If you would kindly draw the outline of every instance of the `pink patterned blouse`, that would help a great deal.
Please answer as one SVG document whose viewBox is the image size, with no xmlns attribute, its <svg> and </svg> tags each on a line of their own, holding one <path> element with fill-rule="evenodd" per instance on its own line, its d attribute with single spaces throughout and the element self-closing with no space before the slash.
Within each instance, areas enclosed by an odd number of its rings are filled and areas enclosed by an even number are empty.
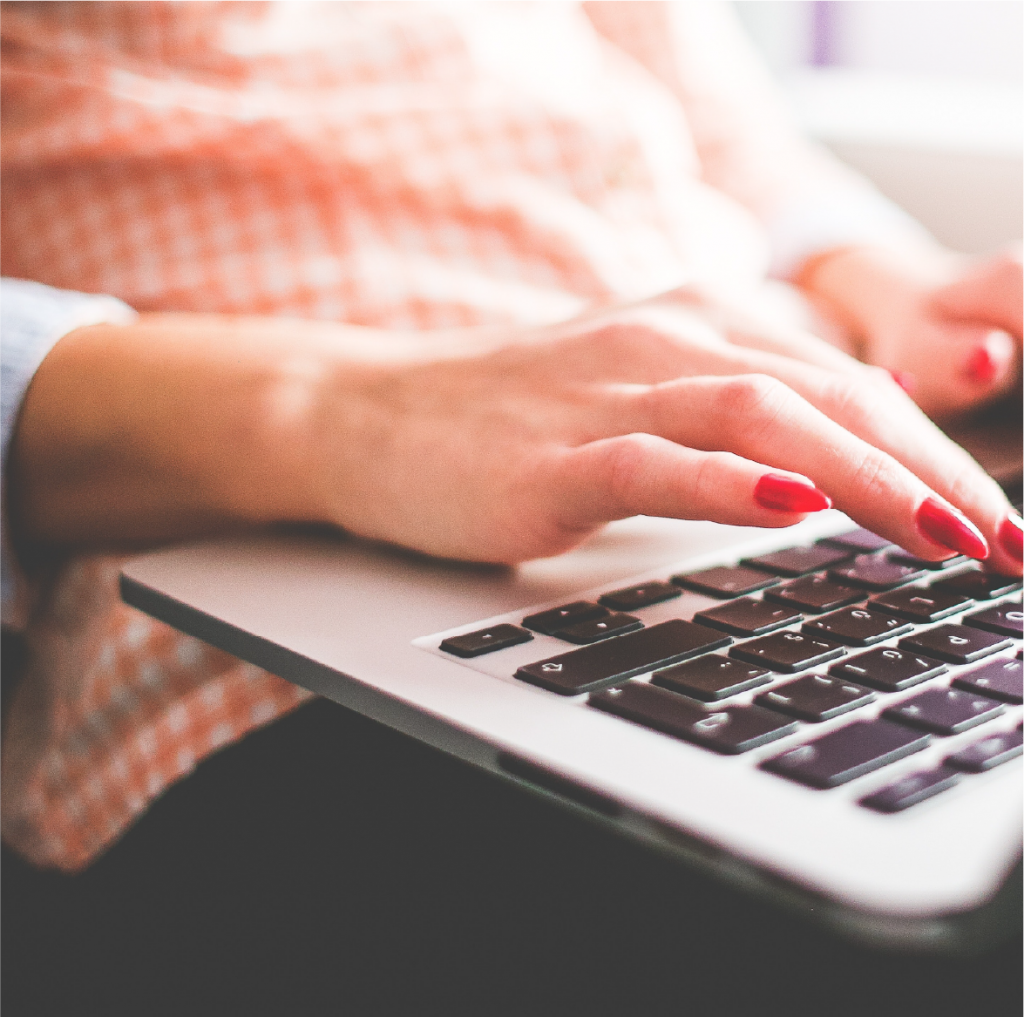
<svg viewBox="0 0 1024 1017">
<path fill-rule="evenodd" d="M 2 274 L 119 298 L 136 309 L 283 314 L 399 329 L 553 321 L 599 303 L 637 299 L 697 278 L 755 287 L 772 265 L 782 275 L 816 250 L 910 228 L 866 183 L 799 139 L 723 3 L 515 3 L 106 3 L 3 4 Z M 88 553 L 47 570 L 24 568 L 11 623 L 25 631 L 30 660 L 5 721 L 2 830 L 7 841 L 39 866 L 78 870 L 116 839 L 155 797 L 210 753 L 292 709 L 309 693 L 170 629 L 119 603 L 116 557 Z"/>
</svg>

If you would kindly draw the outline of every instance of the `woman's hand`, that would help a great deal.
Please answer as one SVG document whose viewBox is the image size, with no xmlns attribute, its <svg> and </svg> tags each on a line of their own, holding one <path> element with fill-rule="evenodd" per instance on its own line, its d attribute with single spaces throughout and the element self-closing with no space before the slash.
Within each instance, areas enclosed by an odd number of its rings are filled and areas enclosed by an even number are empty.
<svg viewBox="0 0 1024 1017">
<path fill-rule="evenodd" d="M 899 252 L 854 248 L 829 253 L 811 261 L 801 274 L 800 283 L 847 330 L 848 349 L 866 362 L 888 369 L 898 376 L 924 411 L 934 419 L 947 419 L 1019 390 L 1022 304 L 1022 268 L 1019 254 L 1005 253 L 971 266 L 962 258 L 937 249 Z"/>
<path fill-rule="evenodd" d="M 1021 525 L 997 487 L 968 456 L 933 427 L 888 376 L 828 350 L 826 365 L 797 360 L 769 341 L 732 342 L 687 308 L 671 301 L 605 312 L 555 326 L 411 336 L 317 323 L 191 315 L 144 315 L 135 325 L 83 328 L 62 340 L 40 368 L 23 407 L 15 446 L 14 503 L 23 531 L 38 539 L 65 542 L 149 541 L 239 524 L 286 520 L 328 521 L 360 535 L 444 556 L 509 563 L 566 551 L 609 520 L 644 514 L 764 526 L 786 526 L 832 501 L 854 519 L 925 558 L 939 559 L 956 550 L 990 558 L 997 569 L 1020 574 Z"/>
<path fill-rule="evenodd" d="M 987 259 L 961 273 L 951 282 L 933 291 L 930 306 L 933 312 L 950 321 L 971 322 L 1001 330 L 1015 338 L 1019 348 L 1024 334 L 1024 269 L 1020 247 Z"/>
<path fill-rule="evenodd" d="M 1020 573 L 1020 527 L 1000 490 L 972 460 L 931 425 L 888 376 L 844 358 L 845 371 L 810 364 L 776 352 L 739 346 L 684 309 L 642 305 L 519 335 L 514 343 L 419 365 L 391 365 L 369 372 L 357 395 L 340 402 L 326 383 L 313 430 L 320 437 L 305 473 L 320 480 L 321 514 L 358 533 L 442 555 L 505 562 L 560 553 L 607 521 L 640 513 L 762 526 L 787 526 L 824 503 L 816 489 L 863 524 L 927 559 L 948 556 L 950 548 L 984 555 L 981 543 L 949 505 L 963 512 L 993 546 L 992 561 L 1001 570 Z M 350 418 L 357 405 L 358 433 L 339 446 L 336 413 Z"/>
</svg>

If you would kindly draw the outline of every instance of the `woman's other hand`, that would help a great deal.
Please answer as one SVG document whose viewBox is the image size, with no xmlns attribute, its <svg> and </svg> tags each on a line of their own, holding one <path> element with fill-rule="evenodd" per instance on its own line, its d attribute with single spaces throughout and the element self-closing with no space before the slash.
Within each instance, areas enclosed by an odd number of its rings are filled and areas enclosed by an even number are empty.
<svg viewBox="0 0 1024 1017">
<path fill-rule="evenodd" d="M 1019 253 L 1003 253 L 974 264 L 943 250 L 882 251 L 866 247 L 834 251 L 812 260 L 802 271 L 799 282 L 845 329 L 848 336 L 847 348 L 862 360 L 890 370 L 912 394 L 919 406 L 933 419 L 949 419 L 1019 390 L 1022 319 L 1022 267 Z"/>
</svg>

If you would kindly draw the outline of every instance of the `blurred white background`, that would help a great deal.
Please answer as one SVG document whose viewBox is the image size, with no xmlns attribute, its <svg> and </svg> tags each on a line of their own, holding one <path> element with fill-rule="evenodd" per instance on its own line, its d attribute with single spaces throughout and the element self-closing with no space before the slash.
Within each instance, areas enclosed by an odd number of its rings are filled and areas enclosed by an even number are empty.
<svg viewBox="0 0 1024 1017">
<path fill-rule="evenodd" d="M 822 3 L 811 0 L 742 0 L 735 5 L 744 23 L 771 65 L 782 72 L 808 65 L 831 65 L 868 70 L 999 81 L 1019 88 L 1024 70 L 1021 41 L 1024 36 L 1024 4 L 1015 0 L 842 0 Z"/>
<path fill-rule="evenodd" d="M 739 0 L 734 4 L 749 34 L 781 80 L 805 129 L 875 180 L 884 191 L 924 222 L 941 241 L 968 252 L 986 251 L 1022 236 L 1024 173 L 1024 1 L 1009 0 Z"/>
</svg>

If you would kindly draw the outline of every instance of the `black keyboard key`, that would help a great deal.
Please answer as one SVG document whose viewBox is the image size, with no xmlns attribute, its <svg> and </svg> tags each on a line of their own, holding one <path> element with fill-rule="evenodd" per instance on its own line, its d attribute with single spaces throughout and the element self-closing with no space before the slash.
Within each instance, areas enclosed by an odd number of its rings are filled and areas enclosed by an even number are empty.
<svg viewBox="0 0 1024 1017">
<path fill-rule="evenodd" d="M 743 598 L 699 613 L 694 616 L 694 621 L 740 636 L 751 636 L 765 633 L 802 620 L 802 615 L 791 608 L 772 602 Z"/>
<path fill-rule="evenodd" d="M 796 747 L 762 764 L 765 769 L 814 788 L 832 788 L 873 771 L 924 748 L 930 741 L 929 736 L 886 720 L 856 722 L 833 731 L 811 742 Z"/>
<path fill-rule="evenodd" d="M 992 769 L 1022 754 L 1022 731 L 1018 728 L 1013 731 L 994 733 L 983 739 L 961 749 L 946 760 L 947 765 L 962 771 L 978 773 Z"/>
<path fill-rule="evenodd" d="M 1011 641 L 1002 636 L 956 624 L 943 624 L 935 628 L 904 637 L 899 644 L 901 648 L 956 664 L 967 664 L 1011 645 Z"/>
<path fill-rule="evenodd" d="M 937 581 L 932 588 L 950 590 L 978 601 L 996 598 L 1020 588 L 1021 584 L 1020 580 L 974 569 Z"/>
<path fill-rule="evenodd" d="M 829 674 L 838 678 L 872 686 L 886 692 L 901 691 L 947 671 L 947 666 L 931 659 L 919 657 L 904 650 L 892 648 L 878 648 L 830 666 Z"/>
<path fill-rule="evenodd" d="M 673 576 L 670 580 L 675 584 L 699 592 L 718 599 L 727 599 L 748 594 L 777 584 L 780 580 L 755 570 L 738 566 L 721 566 L 690 573 Z"/>
<path fill-rule="evenodd" d="M 777 575 L 787 577 L 796 577 L 821 570 L 853 556 L 853 549 L 832 547 L 822 543 L 807 547 L 795 547 L 776 551 L 745 560 L 741 564 Z"/>
<path fill-rule="evenodd" d="M 941 766 L 933 770 L 910 774 L 883 788 L 861 799 L 859 803 L 878 812 L 889 813 L 899 812 L 950 788 L 959 782 L 959 774 L 954 770 Z"/>
<path fill-rule="evenodd" d="M 440 649 L 448 653 L 464 658 L 471 658 L 530 641 L 534 638 L 530 633 L 514 625 L 508 624 L 499 624 L 488 628 L 456 636 L 448 637 L 441 642 Z"/>
<path fill-rule="evenodd" d="M 892 636 L 898 635 L 911 630 L 912 626 L 904 620 L 887 615 L 875 613 L 864 609 L 850 607 L 807 622 L 801 627 L 803 631 L 813 636 L 818 636 L 837 642 L 853 646 L 868 646 Z"/>
<path fill-rule="evenodd" d="M 864 528 L 859 528 L 836 536 L 825 538 L 819 543 L 851 549 L 860 553 L 876 551 L 893 546 L 892 542 Z"/>
<path fill-rule="evenodd" d="M 883 715 L 891 720 L 940 735 L 951 735 L 959 733 L 998 716 L 1004 711 L 1004 707 L 992 700 L 958 689 L 941 688 L 927 690 L 887 709 Z"/>
<path fill-rule="evenodd" d="M 601 605 L 620 611 L 629 611 L 634 610 L 681 596 L 682 592 L 679 587 L 669 583 L 659 582 L 651 582 L 608 593 L 598 598 Z"/>
<path fill-rule="evenodd" d="M 622 687 L 599 693 L 590 698 L 589 705 L 643 725 L 724 754 L 738 754 L 760 746 L 791 733 L 797 729 L 796 724 L 758 707 L 732 707 L 711 711 L 675 693 L 640 682 L 631 682 Z"/>
<path fill-rule="evenodd" d="M 651 679 L 652 683 L 678 693 L 704 701 L 717 701 L 769 682 L 771 673 L 764 668 L 734 660 L 719 654 L 709 654 L 674 665 L 667 669 L 655 672 Z"/>
<path fill-rule="evenodd" d="M 515 674 L 516 678 L 563 695 L 574 695 L 591 691 L 645 672 L 728 645 L 731 638 L 701 625 L 679 620 L 671 620 L 648 628 L 562 654 L 519 668 Z"/>
<path fill-rule="evenodd" d="M 1024 665 L 1020 659 L 993 659 L 978 667 L 958 675 L 952 683 L 956 687 L 1004 702 L 1016 705 L 1024 704 Z"/>
<path fill-rule="evenodd" d="M 523 618 L 522 626 L 547 635 L 552 635 L 560 629 L 582 622 L 605 616 L 610 613 L 607 609 L 595 603 L 578 601 Z"/>
<path fill-rule="evenodd" d="M 609 613 L 603 617 L 575 624 L 555 632 L 555 636 L 566 641 L 582 645 L 588 644 L 643 628 L 643 622 L 636 617 L 622 613 Z"/>
<path fill-rule="evenodd" d="M 834 567 L 828 572 L 831 577 L 842 584 L 851 585 L 874 591 L 886 590 L 920 577 L 922 571 L 911 566 L 892 561 L 881 555 L 858 555 L 852 562 Z"/>
<path fill-rule="evenodd" d="M 865 598 L 864 591 L 856 588 L 839 584 L 830 579 L 819 576 L 809 576 L 766 590 L 763 598 L 790 605 L 809 613 L 823 613 Z"/>
<path fill-rule="evenodd" d="M 875 694 L 867 689 L 835 678 L 811 674 L 760 694 L 754 701 L 765 707 L 811 722 L 825 721 L 876 700 Z"/>
<path fill-rule="evenodd" d="M 794 673 L 843 655 L 847 651 L 841 646 L 806 635 L 792 632 L 781 632 L 758 638 L 736 646 L 730 652 L 731 657 L 786 673 Z"/>
<path fill-rule="evenodd" d="M 934 587 L 911 586 L 872 597 L 869 603 L 870 609 L 891 614 L 922 624 L 934 622 L 958 611 L 971 604 L 970 598 L 949 590 L 939 590 Z"/>
<path fill-rule="evenodd" d="M 1021 638 L 1024 616 L 1020 602 L 1015 603 L 1010 602 L 989 607 L 981 611 L 965 616 L 962 620 L 965 625 L 978 628 L 1006 636 Z"/>
<path fill-rule="evenodd" d="M 918 569 L 933 571 L 942 571 L 963 564 L 969 560 L 963 555 L 955 555 L 939 561 L 932 561 L 920 558 L 900 548 L 887 552 L 887 557 L 900 563 L 910 565 Z"/>
</svg>

